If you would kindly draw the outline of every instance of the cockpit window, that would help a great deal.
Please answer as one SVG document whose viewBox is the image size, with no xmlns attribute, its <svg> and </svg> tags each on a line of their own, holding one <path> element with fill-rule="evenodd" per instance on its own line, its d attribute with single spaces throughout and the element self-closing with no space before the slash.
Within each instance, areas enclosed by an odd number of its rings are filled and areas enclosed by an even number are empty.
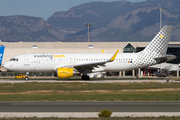
<svg viewBox="0 0 180 120">
<path fill-rule="evenodd" d="M 10 61 L 15 61 L 15 58 L 11 58 Z"/>
<path fill-rule="evenodd" d="M 18 58 L 11 58 L 10 61 L 18 61 Z"/>
</svg>

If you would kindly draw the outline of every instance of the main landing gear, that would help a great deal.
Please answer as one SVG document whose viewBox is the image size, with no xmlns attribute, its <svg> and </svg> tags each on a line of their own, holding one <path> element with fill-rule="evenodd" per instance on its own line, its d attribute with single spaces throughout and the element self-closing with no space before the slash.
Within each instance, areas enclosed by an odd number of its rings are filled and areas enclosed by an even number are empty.
<svg viewBox="0 0 180 120">
<path fill-rule="evenodd" d="M 91 78 L 87 75 L 83 74 L 81 77 L 82 80 L 89 80 Z"/>
</svg>

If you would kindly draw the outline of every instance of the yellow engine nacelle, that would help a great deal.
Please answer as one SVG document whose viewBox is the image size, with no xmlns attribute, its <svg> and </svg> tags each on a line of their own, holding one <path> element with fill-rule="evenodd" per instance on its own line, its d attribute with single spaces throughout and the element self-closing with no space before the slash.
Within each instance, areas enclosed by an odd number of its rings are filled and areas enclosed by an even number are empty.
<svg viewBox="0 0 180 120">
<path fill-rule="evenodd" d="M 59 78 L 68 78 L 73 76 L 73 68 L 57 68 L 57 76 L 55 73 L 55 77 L 56 76 Z"/>
</svg>

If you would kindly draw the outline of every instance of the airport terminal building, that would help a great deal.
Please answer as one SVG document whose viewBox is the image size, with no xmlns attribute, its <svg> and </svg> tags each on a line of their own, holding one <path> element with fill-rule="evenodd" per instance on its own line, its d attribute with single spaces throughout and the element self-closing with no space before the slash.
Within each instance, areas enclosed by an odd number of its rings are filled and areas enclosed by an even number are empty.
<svg viewBox="0 0 180 120">
<path fill-rule="evenodd" d="M 122 53 L 127 53 L 138 52 L 144 49 L 149 43 L 150 42 L 1 42 L 0 45 L 6 46 L 5 47 L 4 55 L 2 63 L 3 64 L 8 61 L 13 57 L 20 54 L 35 53 L 100 53 L 104 48 L 105 52 L 106 53 L 114 53 L 118 50 Z M 179 64 L 180 62 L 180 42 L 170 42 L 168 47 L 167 54 L 172 54 L 176 56 L 177 58 L 174 60 L 169 62 L 175 64 Z M 124 70 L 123 72 L 119 72 L 120 77 L 121 76 L 125 76 L 126 74 Z M 132 74 L 134 77 L 136 73 L 134 69 L 131 74 Z"/>
</svg>

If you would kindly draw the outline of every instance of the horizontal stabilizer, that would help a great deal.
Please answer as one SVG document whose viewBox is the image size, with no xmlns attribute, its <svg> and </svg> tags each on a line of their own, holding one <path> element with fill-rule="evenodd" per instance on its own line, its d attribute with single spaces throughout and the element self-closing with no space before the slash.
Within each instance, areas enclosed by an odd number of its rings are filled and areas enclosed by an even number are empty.
<svg viewBox="0 0 180 120">
<path fill-rule="evenodd" d="M 166 54 L 164 57 L 154 58 L 158 63 L 158 64 L 170 61 L 176 59 L 176 57 L 177 56 L 173 55 Z"/>
</svg>

